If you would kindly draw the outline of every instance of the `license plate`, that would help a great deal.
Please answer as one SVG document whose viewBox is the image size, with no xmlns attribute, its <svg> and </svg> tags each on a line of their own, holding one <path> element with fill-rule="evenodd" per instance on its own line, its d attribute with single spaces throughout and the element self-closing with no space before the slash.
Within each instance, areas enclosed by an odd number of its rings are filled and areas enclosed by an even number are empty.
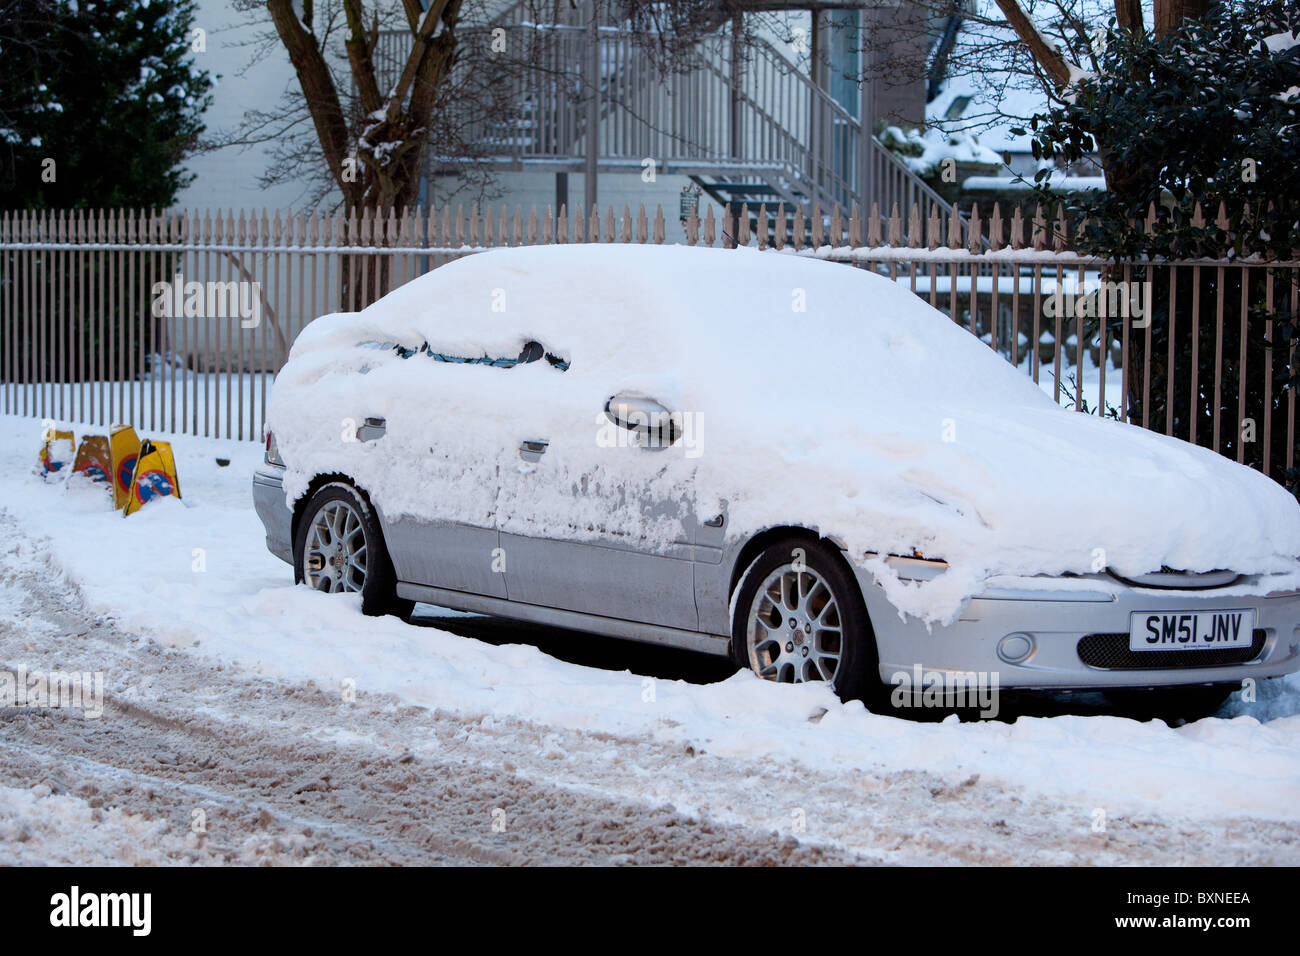
<svg viewBox="0 0 1300 956">
<path fill-rule="evenodd" d="M 1249 647 L 1253 641 L 1254 611 L 1250 609 L 1194 612 L 1132 612 L 1130 618 L 1130 650 L 1135 652 Z"/>
</svg>

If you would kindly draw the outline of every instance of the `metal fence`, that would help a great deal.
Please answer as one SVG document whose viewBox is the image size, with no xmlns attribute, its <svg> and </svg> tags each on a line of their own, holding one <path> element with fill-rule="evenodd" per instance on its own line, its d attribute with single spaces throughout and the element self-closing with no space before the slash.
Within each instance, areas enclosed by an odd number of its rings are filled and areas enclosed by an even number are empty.
<svg viewBox="0 0 1300 956">
<path fill-rule="evenodd" d="M 0 214 L 0 405 L 5 413 L 100 425 L 126 421 L 141 429 L 223 438 L 260 440 L 269 386 L 297 332 L 317 314 L 361 308 L 388 291 L 453 259 L 499 246 L 592 242 L 663 243 L 664 211 L 493 209 L 452 207 L 378 215 L 116 211 Z M 1071 252 L 1064 221 L 1039 209 L 939 214 L 938 209 L 859 213 L 746 209 L 738 217 L 710 207 L 684 224 L 689 245 L 750 246 L 824 258 L 875 271 L 910 289 L 966 327 L 1061 402 L 1085 413 L 1106 415 L 1199 443 L 1294 485 L 1296 467 L 1295 344 L 1275 334 L 1298 312 L 1300 262 L 1189 261 L 1108 263 Z"/>
</svg>

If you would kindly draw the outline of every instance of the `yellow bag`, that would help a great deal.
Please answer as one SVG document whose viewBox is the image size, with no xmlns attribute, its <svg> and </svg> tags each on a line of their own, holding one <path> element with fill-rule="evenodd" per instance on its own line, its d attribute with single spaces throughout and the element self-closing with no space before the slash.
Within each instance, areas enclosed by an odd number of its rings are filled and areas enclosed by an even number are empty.
<svg viewBox="0 0 1300 956">
<path fill-rule="evenodd" d="M 181 497 L 172 451 L 168 442 L 145 439 L 141 444 L 130 484 L 129 496 L 123 511 L 125 516 L 133 513 L 155 498 L 168 496 Z"/>
</svg>

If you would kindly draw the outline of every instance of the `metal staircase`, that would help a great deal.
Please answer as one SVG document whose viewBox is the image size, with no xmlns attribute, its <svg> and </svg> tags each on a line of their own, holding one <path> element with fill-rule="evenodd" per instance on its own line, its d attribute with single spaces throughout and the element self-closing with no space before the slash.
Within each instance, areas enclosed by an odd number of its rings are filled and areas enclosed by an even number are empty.
<svg viewBox="0 0 1300 956">
<path fill-rule="evenodd" d="M 872 195 L 860 197 L 856 183 L 864 141 L 858 120 L 764 40 L 735 44 L 725 29 L 711 33 L 694 42 L 688 69 L 660 70 L 644 37 L 606 11 L 593 29 L 570 4 L 550 4 L 554 20 L 542 24 L 531 19 L 536 3 L 518 0 L 486 22 L 458 27 L 459 37 L 468 49 L 457 64 L 453 84 L 478 93 L 464 98 L 464 114 L 455 119 L 474 155 L 437 155 L 430 160 L 433 173 L 452 173 L 472 159 L 506 170 L 581 172 L 594 135 L 599 172 L 639 172 L 652 160 L 656 174 L 687 176 L 720 205 L 784 205 L 788 215 L 801 206 L 805 215 L 862 202 L 866 212 L 874 202 L 886 216 L 896 203 L 904 215 L 915 205 L 923 217 L 935 207 L 946 217 L 952 208 L 874 136 L 869 139 Z M 596 73 L 596 128 L 588 129 L 592 74 Z M 404 40 L 400 33 L 381 37 L 381 47 L 391 44 L 394 62 Z M 503 38 L 514 46 L 505 57 L 490 48 Z M 488 99 L 506 109 L 481 110 Z"/>
</svg>

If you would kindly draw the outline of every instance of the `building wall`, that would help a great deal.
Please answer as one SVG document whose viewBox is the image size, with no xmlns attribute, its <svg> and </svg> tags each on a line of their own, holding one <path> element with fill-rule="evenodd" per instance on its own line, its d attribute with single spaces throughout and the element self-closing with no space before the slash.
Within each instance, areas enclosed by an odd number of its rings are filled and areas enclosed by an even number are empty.
<svg viewBox="0 0 1300 956">
<path fill-rule="evenodd" d="M 199 0 L 194 26 L 206 32 L 206 51 L 195 55 L 197 65 L 213 74 L 216 79 L 212 103 L 204 115 L 208 138 L 238 126 L 248 108 L 274 108 L 285 89 L 298 90 L 297 79 L 284 49 L 275 47 L 259 62 L 250 66 L 254 50 L 249 46 L 262 31 L 272 29 L 264 15 L 256 26 L 248 21 L 259 13 L 240 14 L 226 0 Z M 262 188 L 257 181 L 271 163 L 267 147 L 241 148 L 231 147 L 191 157 L 184 165 L 197 176 L 194 182 L 178 196 L 177 208 L 299 208 L 305 204 L 310 193 L 306 186 L 290 185 Z"/>
<path fill-rule="evenodd" d="M 916 129 L 924 124 L 926 111 L 927 53 L 931 39 L 929 10 L 914 2 L 904 2 L 874 12 L 870 27 L 875 40 L 869 40 L 877 68 L 874 74 L 874 111 L 878 126 L 882 123 Z"/>
<path fill-rule="evenodd" d="M 860 77 L 873 77 L 872 109 L 876 126 L 895 125 L 905 128 L 917 128 L 924 125 L 926 105 L 926 72 L 927 52 L 930 41 L 930 12 L 919 3 L 905 0 L 896 6 L 873 10 L 861 27 L 858 10 L 843 10 L 830 12 L 825 19 L 829 34 L 826 44 L 830 91 L 833 98 L 855 117 L 859 117 Z M 873 65 L 869 70 L 863 66 L 863 53 L 869 53 Z"/>
</svg>

